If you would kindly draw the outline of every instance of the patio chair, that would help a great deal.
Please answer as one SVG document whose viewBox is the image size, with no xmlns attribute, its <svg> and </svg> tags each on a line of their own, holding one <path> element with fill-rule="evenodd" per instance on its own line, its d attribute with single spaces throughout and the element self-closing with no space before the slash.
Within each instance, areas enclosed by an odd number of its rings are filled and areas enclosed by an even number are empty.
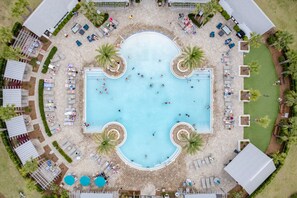
<svg viewBox="0 0 297 198">
<path fill-rule="evenodd" d="M 85 31 L 82 29 L 80 29 L 79 32 L 79 34 L 84 35 Z"/>
<path fill-rule="evenodd" d="M 208 157 L 205 157 L 204 160 L 206 163 L 206 165 L 210 165 L 211 164 Z"/>
<path fill-rule="evenodd" d="M 207 190 L 208 189 L 211 187 L 210 182 L 210 178 L 208 176 L 205 180 Z"/>
<path fill-rule="evenodd" d="M 221 29 L 221 28 L 223 24 L 221 23 L 219 23 L 216 27 L 217 29 Z"/>
<path fill-rule="evenodd" d="M 225 45 L 228 45 L 232 40 L 233 39 L 229 38 L 225 40 Z"/>
<path fill-rule="evenodd" d="M 199 165 L 196 159 L 195 161 L 194 159 L 193 163 L 196 170 L 200 169 L 199 168 Z"/>
<path fill-rule="evenodd" d="M 226 33 L 222 30 L 218 32 L 218 35 L 222 37 L 222 36 Z"/>
<path fill-rule="evenodd" d="M 86 23 L 83 27 L 83 29 L 87 31 L 89 28 L 89 27 Z"/>
<path fill-rule="evenodd" d="M 211 187 L 215 187 L 214 178 L 215 177 L 211 177 L 209 178 L 210 180 L 210 185 Z"/>
<path fill-rule="evenodd" d="M 93 40 L 93 39 L 91 35 L 89 35 L 88 37 L 87 35 L 87 40 L 90 42 L 94 41 Z"/>
<path fill-rule="evenodd" d="M 213 38 L 215 37 L 215 32 L 212 31 L 210 34 L 210 37 Z"/>
<path fill-rule="evenodd" d="M 78 40 L 76 40 L 76 43 L 78 47 L 82 45 L 82 43 Z"/>
<path fill-rule="evenodd" d="M 104 36 L 104 33 L 102 32 L 100 28 L 96 28 L 95 30 L 95 34 L 101 38 L 105 37 Z"/>
<path fill-rule="evenodd" d="M 204 177 L 201 179 L 201 185 L 203 189 L 204 189 L 208 188 L 206 186 L 206 181 Z"/>
<path fill-rule="evenodd" d="M 228 45 L 231 50 L 234 46 L 235 48 L 235 43 L 232 43 Z"/>
</svg>

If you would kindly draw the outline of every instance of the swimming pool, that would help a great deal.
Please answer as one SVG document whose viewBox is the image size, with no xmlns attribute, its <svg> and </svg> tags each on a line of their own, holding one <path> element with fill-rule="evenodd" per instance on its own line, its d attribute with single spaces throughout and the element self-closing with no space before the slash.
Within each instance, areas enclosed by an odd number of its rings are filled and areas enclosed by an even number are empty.
<svg viewBox="0 0 297 198">
<path fill-rule="evenodd" d="M 120 123 L 125 127 L 127 134 L 127 138 L 124 144 L 118 148 L 118 152 L 125 161 L 141 169 L 147 169 L 159 167 L 172 161 L 179 149 L 172 142 L 170 138 L 170 130 L 177 122 L 186 122 L 192 125 L 201 133 L 206 133 L 211 131 L 211 80 L 212 74 L 211 70 L 207 69 L 195 72 L 190 78 L 184 79 L 178 79 L 170 72 L 170 65 L 173 59 L 180 53 L 180 49 L 167 37 L 162 34 L 154 32 L 141 32 L 133 35 L 126 39 L 122 45 L 120 51 L 121 55 L 126 59 L 127 65 L 127 71 L 120 79 L 108 79 L 100 69 L 85 72 L 85 122 L 91 125 L 86 129 L 86 132 L 100 132 L 102 128 L 106 123 L 115 121 Z"/>
</svg>

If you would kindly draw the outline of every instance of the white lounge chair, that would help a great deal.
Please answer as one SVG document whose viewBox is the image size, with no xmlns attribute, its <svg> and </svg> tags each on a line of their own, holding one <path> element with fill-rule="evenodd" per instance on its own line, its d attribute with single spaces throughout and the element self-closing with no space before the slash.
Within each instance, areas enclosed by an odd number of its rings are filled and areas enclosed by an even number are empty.
<svg viewBox="0 0 297 198">
<path fill-rule="evenodd" d="M 204 189 L 208 188 L 206 186 L 206 181 L 204 177 L 201 179 L 201 184 L 203 189 Z"/>
</svg>

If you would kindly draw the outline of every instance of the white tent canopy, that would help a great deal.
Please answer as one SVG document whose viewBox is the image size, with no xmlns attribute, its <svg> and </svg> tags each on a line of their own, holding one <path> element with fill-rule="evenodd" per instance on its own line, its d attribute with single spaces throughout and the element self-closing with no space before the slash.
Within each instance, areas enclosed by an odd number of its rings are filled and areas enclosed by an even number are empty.
<svg viewBox="0 0 297 198">
<path fill-rule="evenodd" d="M 24 74 L 26 66 L 26 63 L 13 60 L 8 60 L 6 66 L 4 76 L 6 78 L 18 80 L 18 81 L 22 81 L 23 79 Z"/>
<path fill-rule="evenodd" d="M 26 27 L 35 34 L 39 37 L 40 37 L 44 34 L 46 30 L 52 30 L 52 31 L 57 27 L 55 27 L 65 15 L 73 9 L 77 3 L 77 0 L 43 0 L 40 4 L 34 11 L 27 19 L 24 23 L 25 28 Z"/>
<path fill-rule="evenodd" d="M 234 17 L 239 24 L 245 24 L 248 28 L 250 32 L 245 32 L 248 37 L 249 37 L 251 32 L 256 32 L 256 33 L 261 35 L 265 33 L 275 26 L 272 22 L 265 14 L 261 9 L 254 1 L 255 0 L 220 0 L 219 2 L 220 4 L 229 15 Z"/>
<path fill-rule="evenodd" d="M 252 144 L 250 142 L 228 165 L 223 169 L 236 180 L 247 192 L 247 193 L 252 194 L 276 169 L 272 159 L 270 158 L 264 153 Z"/>
<path fill-rule="evenodd" d="M 24 134 L 28 132 L 26 127 L 25 120 L 23 115 L 22 115 L 10 119 L 10 120 L 5 121 L 8 133 L 10 138 Z"/>
<path fill-rule="evenodd" d="M 15 147 L 15 151 L 19 157 L 23 165 L 24 164 L 27 163 L 25 162 L 32 160 L 30 159 L 34 159 L 38 157 L 39 155 L 36 149 L 30 140 L 28 141 L 16 148 Z"/>
<path fill-rule="evenodd" d="M 24 96 L 28 96 L 28 90 L 18 89 L 3 89 L 3 106 L 11 105 L 15 105 L 15 107 L 23 107 L 28 106 L 28 98 L 22 97 Z"/>
</svg>

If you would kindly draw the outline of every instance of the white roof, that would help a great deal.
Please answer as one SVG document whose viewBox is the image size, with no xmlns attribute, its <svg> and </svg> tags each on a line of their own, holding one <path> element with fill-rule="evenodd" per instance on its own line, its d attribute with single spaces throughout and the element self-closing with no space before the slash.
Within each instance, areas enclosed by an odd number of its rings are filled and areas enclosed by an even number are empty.
<svg viewBox="0 0 297 198">
<path fill-rule="evenodd" d="M 210 2 L 210 0 L 168 0 L 168 3 L 206 3 Z"/>
<path fill-rule="evenodd" d="M 16 152 L 20 159 L 23 165 L 24 164 L 26 163 L 26 162 L 31 160 L 31 158 L 34 159 L 38 157 L 39 155 L 36 149 L 30 140 L 28 141 L 16 148 L 15 149 Z"/>
<path fill-rule="evenodd" d="M 11 105 L 15 105 L 15 107 L 22 107 L 22 90 L 20 89 L 3 89 L 3 106 Z"/>
<path fill-rule="evenodd" d="M 255 0 L 220 0 L 219 2 L 221 6 L 225 9 L 228 14 L 234 17 L 239 24 L 244 24 L 252 31 L 250 32 L 245 32 L 247 36 L 251 36 L 250 35 L 251 32 L 255 32 L 261 35 L 268 31 L 275 26 L 272 22 L 265 14 L 261 9 L 254 1 Z"/>
<path fill-rule="evenodd" d="M 62 19 L 65 14 L 73 9 L 77 3 L 77 0 L 43 0 L 40 4 L 34 11 L 27 19 L 24 23 L 23 25 L 26 27 L 38 36 L 42 36 L 46 30 L 50 30 L 48 29 L 54 30 L 54 29 L 58 22 Z"/>
<path fill-rule="evenodd" d="M 80 196 L 80 198 L 113 198 L 113 193 L 81 193 Z"/>
<path fill-rule="evenodd" d="M 24 118 L 24 116 L 22 115 L 10 119 L 10 120 L 5 121 L 8 133 L 10 138 L 13 137 L 27 133 L 27 130 Z"/>
<path fill-rule="evenodd" d="M 217 197 L 216 194 L 187 194 L 186 193 L 185 198 L 216 198 Z"/>
<path fill-rule="evenodd" d="M 5 70 L 4 77 L 7 78 L 13 79 L 21 81 L 23 80 L 23 78 L 26 66 L 26 63 L 13 60 L 8 60 L 6 66 Z"/>
<path fill-rule="evenodd" d="M 274 164 L 272 159 L 270 158 L 264 153 L 252 144 L 250 143 L 223 169 L 230 175 L 246 190 L 248 194 L 252 194 L 275 170 L 276 168 Z"/>
</svg>

